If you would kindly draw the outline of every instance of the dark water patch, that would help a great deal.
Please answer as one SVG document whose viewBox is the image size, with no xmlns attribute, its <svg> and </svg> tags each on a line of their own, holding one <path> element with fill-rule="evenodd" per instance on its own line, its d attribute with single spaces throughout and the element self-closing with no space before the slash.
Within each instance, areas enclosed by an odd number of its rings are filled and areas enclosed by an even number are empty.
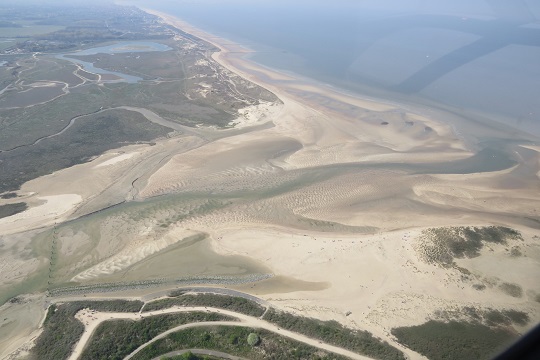
<svg viewBox="0 0 540 360">
<path fill-rule="evenodd" d="M 270 269 L 255 261 L 245 256 L 239 255 L 219 255 L 212 250 L 209 240 L 201 234 L 183 240 L 176 244 L 168 247 L 134 264 L 124 271 L 109 275 L 100 275 L 99 282 L 104 283 L 125 282 L 147 280 L 153 281 L 157 280 L 169 283 L 179 278 L 204 277 L 210 278 L 215 277 L 226 277 L 231 279 L 247 277 L 271 273 Z"/>
<path fill-rule="evenodd" d="M 123 53 L 153 52 L 158 51 L 167 51 L 173 49 L 166 45 L 154 42 L 142 41 L 135 41 L 131 42 L 121 42 L 106 46 L 92 48 L 72 53 L 57 55 L 56 58 L 66 60 L 81 65 L 87 72 L 108 75 L 113 75 L 117 77 L 122 81 L 130 83 L 136 83 L 142 80 L 142 78 L 136 76 L 124 74 L 119 72 L 102 69 L 94 66 L 92 62 L 83 61 L 82 59 L 75 58 L 71 56 L 78 56 L 95 55 L 100 53 L 113 55 Z M 112 81 L 119 81 L 117 80 L 109 80 Z"/>
<path fill-rule="evenodd" d="M 420 91 L 438 79 L 465 64 L 502 48 L 506 45 L 503 40 L 495 41 L 492 39 L 481 39 L 473 43 L 462 47 L 431 63 L 399 84 L 393 87 L 393 90 L 405 93 L 415 93 Z"/>
</svg>

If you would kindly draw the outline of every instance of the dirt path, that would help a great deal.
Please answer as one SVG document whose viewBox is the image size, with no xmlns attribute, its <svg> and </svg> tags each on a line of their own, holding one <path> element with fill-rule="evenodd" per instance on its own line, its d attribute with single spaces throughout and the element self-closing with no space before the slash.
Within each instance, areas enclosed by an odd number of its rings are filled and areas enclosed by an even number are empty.
<svg viewBox="0 0 540 360">
<path fill-rule="evenodd" d="M 205 355 L 212 356 L 224 359 L 237 360 L 248 360 L 248 359 L 231 355 L 229 354 L 217 351 L 201 349 L 186 349 L 184 350 L 176 351 L 161 355 L 151 360 L 159 360 L 163 357 L 171 357 L 181 355 L 185 353 L 190 352 L 194 354 Z"/>
<path fill-rule="evenodd" d="M 239 322 L 229 322 L 223 321 L 194 323 L 181 325 L 164 332 L 141 346 L 125 358 L 126 360 L 131 358 L 148 345 L 174 332 L 184 329 L 193 327 L 222 325 L 227 326 L 239 326 L 246 327 L 261 328 L 324 350 L 345 356 L 353 359 L 366 360 L 370 360 L 371 358 L 363 356 L 342 348 L 327 344 L 300 334 L 283 329 L 266 321 L 246 315 L 226 310 L 208 307 L 173 307 L 166 309 L 143 313 L 111 313 L 83 310 L 76 314 L 76 318 L 84 324 L 85 328 L 84 332 L 68 360 L 75 360 L 79 358 L 95 330 L 102 323 L 109 320 L 127 319 L 138 320 L 157 315 L 185 312 L 198 311 L 214 312 L 230 316 L 239 320 Z"/>
</svg>

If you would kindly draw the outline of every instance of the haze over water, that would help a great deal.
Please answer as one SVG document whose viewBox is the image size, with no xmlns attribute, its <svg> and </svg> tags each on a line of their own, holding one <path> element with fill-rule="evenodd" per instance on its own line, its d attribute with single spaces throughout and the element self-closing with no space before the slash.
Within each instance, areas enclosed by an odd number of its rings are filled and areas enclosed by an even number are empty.
<svg viewBox="0 0 540 360">
<path fill-rule="evenodd" d="M 256 50 L 253 60 L 270 67 L 293 72 L 336 86 L 368 95 L 414 101 L 430 100 L 450 106 L 459 112 L 471 110 L 535 134 L 540 135 L 540 20 L 540 5 L 532 1 L 521 1 L 488 0 L 447 2 L 442 5 L 408 0 L 407 5 L 389 2 L 339 0 L 331 2 L 308 2 L 300 1 L 288 3 L 263 1 L 241 2 L 164 2 L 151 6 L 177 16 L 203 29 Z"/>
</svg>

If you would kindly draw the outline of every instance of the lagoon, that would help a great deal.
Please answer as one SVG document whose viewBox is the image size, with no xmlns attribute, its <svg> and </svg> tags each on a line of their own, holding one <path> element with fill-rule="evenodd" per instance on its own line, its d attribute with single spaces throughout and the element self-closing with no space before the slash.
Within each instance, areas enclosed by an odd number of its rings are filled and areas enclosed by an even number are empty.
<svg viewBox="0 0 540 360">
<path fill-rule="evenodd" d="M 166 45 L 154 42 L 144 41 L 128 41 L 124 42 L 120 42 L 105 46 L 97 47 L 74 52 L 57 55 L 56 58 L 66 60 L 80 65 L 87 71 L 91 73 L 102 74 L 107 74 L 114 75 L 122 79 L 119 80 L 109 80 L 104 82 L 119 82 L 136 83 L 142 80 L 142 78 L 118 72 L 103 69 L 95 67 L 92 63 L 69 57 L 72 56 L 80 56 L 100 54 L 100 53 L 113 55 L 123 53 L 147 52 L 160 51 L 167 51 L 173 49 Z"/>
</svg>

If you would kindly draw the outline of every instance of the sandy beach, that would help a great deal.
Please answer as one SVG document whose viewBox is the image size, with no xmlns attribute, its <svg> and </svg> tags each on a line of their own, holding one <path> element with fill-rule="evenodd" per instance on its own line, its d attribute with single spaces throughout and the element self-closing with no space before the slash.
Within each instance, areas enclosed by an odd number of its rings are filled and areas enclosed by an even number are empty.
<svg viewBox="0 0 540 360">
<path fill-rule="evenodd" d="M 145 9 L 170 24 L 219 48 L 209 58 L 234 74 L 273 92 L 280 100 L 239 110 L 239 117 L 228 130 L 190 129 L 181 135 L 158 139 L 153 145 L 137 144 L 110 151 L 86 163 L 67 168 L 24 184 L 20 192 L 26 195 L 31 208 L 19 214 L 0 219 L 0 233 L 7 249 L 16 249 L 22 237 L 30 244 L 30 230 L 56 227 L 63 261 L 59 279 L 94 285 L 107 275 L 122 279 L 146 271 L 155 263 L 179 273 L 190 255 L 178 255 L 194 246 L 189 237 L 205 235 L 204 251 L 217 260 L 199 273 L 241 273 L 257 265 L 275 275 L 273 280 L 232 286 L 259 296 L 278 308 L 368 331 L 395 346 L 412 359 L 425 358 L 399 344 L 391 334 L 391 328 L 423 324 L 442 310 L 458 311 L 465 307 L 520 310 L 527 313 L 531 322 L 519 330 L 525 331 L 540 321 L 540 285 L 536 280 L 540 274 L 539 209 L 540 147 L 513 145 L 513 165 L 501 170 L 474 172 L 476 149 L 448 123 L 410 107 L 342 93 L 260 66 L 244 57 L 250 50 L 205 32 L 167 14 Z M 455 259 L 455 267 L 443 266 L 425 260 L 423 237 L 428 228 L 457 226 L 506 226 L 518 230 L 523 238 L 484 245 L 477 257 Z M 3 267 L 17 261 L 20 278 L 31 275 L 39 265 L 0 253 Z M 147 110 L 131 108 L 154 122 L 180 130 Z M 515 297 L 501 290 L 504 283 L 516 284 L 523 292 Z M 62 221 L 87 216 L 64 226 Z M 0 358 L 13 348 L 0 348 Z M 509 254 L 514 248 L 519 250 L 519 257 Z M 468 171 L 452 172 L 452 166 Z M 17 333 L 19 340 L 30 332 Z M 470 272 L 465 278 L 460 267 Z M 2 285 L 14 279 L 2 279 Z"/>
</svg>

